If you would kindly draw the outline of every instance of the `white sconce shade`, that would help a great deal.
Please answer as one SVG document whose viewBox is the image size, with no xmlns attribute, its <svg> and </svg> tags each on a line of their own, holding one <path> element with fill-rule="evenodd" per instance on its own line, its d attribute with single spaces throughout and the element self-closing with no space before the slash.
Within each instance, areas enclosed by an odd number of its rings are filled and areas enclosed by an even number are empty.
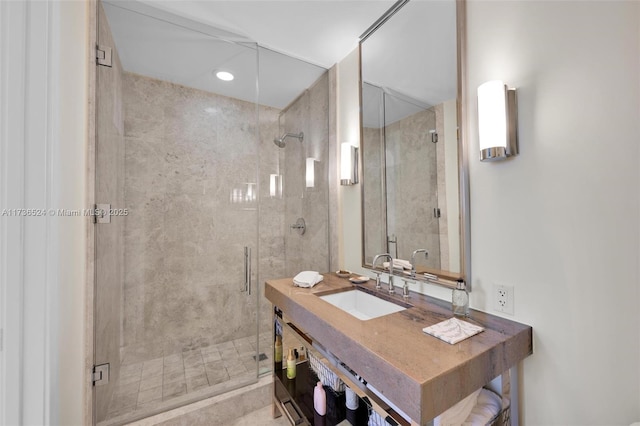
<svg viewBox="0 0 640 426">
<path fill-rule="evenodd" d="M 340 181 L 341 185 L 352 185 L 358 183 L 358 148 L 347 142 L 341 144 L 340 169 Z"/>
<path fill-rule="evenodd" d="M 480 161 L 492 161 L 501 160 L 518 154 L 517 136 L 517 120 L 516 89 L 509 89 L 502 81 L 494 80 L 480 85 L 477 90 L 478 96 L 478 121 L 480 157 Z"/>
<path fill-rule="evenodd" d="M 281 197 L 282 191 L 282 176 L 278 174 L 270 174 L 270 178 L 269 187 L 270 197 Z"/>
<path fill-rule="evenodd" d="M 306 159 L 306 187 L 309 188 L 313 188 L 315 183 L 315 167 L 316 159 L 310 157 Z"/>
<path fill-rule="evenodd" d="M 255 188 L 256 184 L 254 183 L 246 183 L 246 190 L 244 200 L 246 202 L 252 202 L 256 201 L 256 195 Z"/>
</svg>

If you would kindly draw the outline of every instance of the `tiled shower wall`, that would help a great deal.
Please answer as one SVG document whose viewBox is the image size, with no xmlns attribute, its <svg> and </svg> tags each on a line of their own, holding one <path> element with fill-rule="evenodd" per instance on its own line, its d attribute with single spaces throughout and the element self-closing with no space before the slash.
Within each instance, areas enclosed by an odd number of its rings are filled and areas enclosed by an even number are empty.
<svg viewBox="0 0 640 426">
<path fill-rule="evenodd" d="M 389 124 L 385 129 L 387 210 L 388 232 L 396 237 L 398 258 L 409 260 L 413 251 L 419 248 L 427 249 L 429 255 L 427 260 L 416 259 L 416 263 L 431 268 L 440 269 L 441 262 L 440 253 L 441 230 L 438 219 L 434 215 L 434 208 L 439 206 L 438 194 L 437 145 L 431 142 L 430 130 L 436 130 L 436 108 L 430 108 Z M 366 135 L 379 131 L 376 129 L 366 129 Z M 366 217 L 374 217 L 375 213 L 369 212 Z M 395 251 L 392 244 L 390 249 L 393 255 Z M 419 223 L 418 227 L 413 225 Z"/>
<path fill-rule="evenodd" d="M 364 256 L 366 264 L 372 264 L 375 255 L 387 252 L 386 234 L 384 212 L 386 204 L 383 186 L 383 163 L 384 159 L 382 142 L 383 138 L 383 129 L 364 127 L 363 136 L 364 145 L 361 151 L 363 159 L 363 182 L 364 200 L 363 211 L 367 232 L 363 233 L 364 243 Z"/>
<path fill-rule="evenodd" d="M 296 138 L 286 138 L 286 148 L 281 149 L 280 168 L 283 178 L 283 196 L 285 203 L 284 223 L 286 227 L 284 235 L 285 264 L 285 276 L 295 276 L 299 271 L 312 270 L 323 272 L 329 271 L 330 256 L 329 251 L 329 156 L 329 95 L 329 73 L 324 73 L 315 83 L 284 110 L 280 117 L 280 134 L 287 132 L 295 133 L 304 132 L 304 139 L 301 144 Z M 315 181 L 313 187 L 306 187 L 306 158 L 315 158 Z M 301 236 L 290 227 L 299 218 L 304 218 L 306 225 L 306 232 Z"/>
<path fill-rule="evenodd" d="M 137 75 L 124 73 L 126 166 L 125 196 L 130 212 L 126 219 L 125 236 L 125 266 L 123 344 L 125 348 L 142 348 L 150 356 L 166 353 L 174 346 L 176 350 L 235 339 L 255 334 L 255 312 L 260 307 L 263 329 L 269 329 L 269 307 L 262 297 L 256 298 L 255 291 L 262 293 L 262 283 L 266 277 L 280 277 L 284 275 L 282 250 L 284 202 L 277 199 L 267 199 L 269 172 L 277 167 L 279 153 L 272 141 L 278 130 L 278 110 L 254 104 Z M 242 291 L 244 246 L 252 246 L 254 260 L 260 261 L 260 277 L 254 276 L 254 292 L 251 297 Z M 256 183 L 258 170 L 264 204 L 260 214 L 260 236 L 257 231 L 258 219 L 257 202 L 232 202 L 231 195 L 235 190 L 247 191 L 246 183 Z M 261 137 L 257 147 L 255 141 L 259 131 Z M 258 237 L 261 255 L 258 260 Z M 261 121 L 257 129 L 257 112 Z"/>
</svg>

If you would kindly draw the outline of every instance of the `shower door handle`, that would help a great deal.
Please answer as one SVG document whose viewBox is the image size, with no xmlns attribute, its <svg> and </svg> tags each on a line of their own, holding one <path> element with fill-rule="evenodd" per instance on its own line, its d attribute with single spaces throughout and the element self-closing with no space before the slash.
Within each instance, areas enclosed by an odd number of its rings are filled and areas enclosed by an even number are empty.
<svg viewBox="0 0 640 426">
<path fill-rule="evenodd" d="M 245 245 L 244 250 L 244 287 L 242 291 L 246 291 L 251 296 L 251 282 L 252 278 L 251 277 L 252 273 L 251 262 L 251 248 Z"/>
<path fill-rule="evenodd" d="M 248 270 L 247 279 L 248 283 L 247 288 L 248 295 L 251 295 L 252 279 L 252 261 L 251 248 L 248 248 Z"/>
</svg>

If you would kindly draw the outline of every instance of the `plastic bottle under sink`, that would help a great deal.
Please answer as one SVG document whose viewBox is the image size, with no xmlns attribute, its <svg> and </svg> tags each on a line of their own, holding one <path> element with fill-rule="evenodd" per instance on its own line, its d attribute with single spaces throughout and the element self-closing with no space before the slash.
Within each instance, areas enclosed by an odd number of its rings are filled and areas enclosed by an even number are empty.
<svg viewBox="0 0 640 426">
<path fill-rule="evenodd" d="M 326 393 L 324 389 L 321 381 L 318 381 L 316 386 L 314 389 L 314 408 L 317 413 L 323 417 L 326 413 Z"/>
</svg>

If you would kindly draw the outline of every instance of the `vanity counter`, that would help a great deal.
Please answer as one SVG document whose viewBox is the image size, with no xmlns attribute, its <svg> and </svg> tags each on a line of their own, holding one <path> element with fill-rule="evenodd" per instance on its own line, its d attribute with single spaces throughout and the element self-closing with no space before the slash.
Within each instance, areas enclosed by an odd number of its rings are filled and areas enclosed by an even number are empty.
<svg viewBox="0 0 640 426">
<path fill-rule="evenodd" d="M 296 324 L 352 369 L 419 424 L 426 424 L 435 417 L 471 393 L 505 372 L 532 353 L 532 327 L 471 309 L 467 321 L 485 327 L 484 331 L 453 346 L 425 333 L 421 330 L 451 317 L 451 303 L 413 292 L 408 302 L 409 308 L 399 312 L 367 320 L 359 320 L 317 296 L 361 287 L 385 299 L 407 306 L 400 294 L 389 296 L 385 284 L 377 294 L 373 280 L 356 286 L 332 273 L 324 275 L 324 280 L 311 289 L 295 287 L 291 278 L 266 281 L 265 296 Z"/>
</svg>

